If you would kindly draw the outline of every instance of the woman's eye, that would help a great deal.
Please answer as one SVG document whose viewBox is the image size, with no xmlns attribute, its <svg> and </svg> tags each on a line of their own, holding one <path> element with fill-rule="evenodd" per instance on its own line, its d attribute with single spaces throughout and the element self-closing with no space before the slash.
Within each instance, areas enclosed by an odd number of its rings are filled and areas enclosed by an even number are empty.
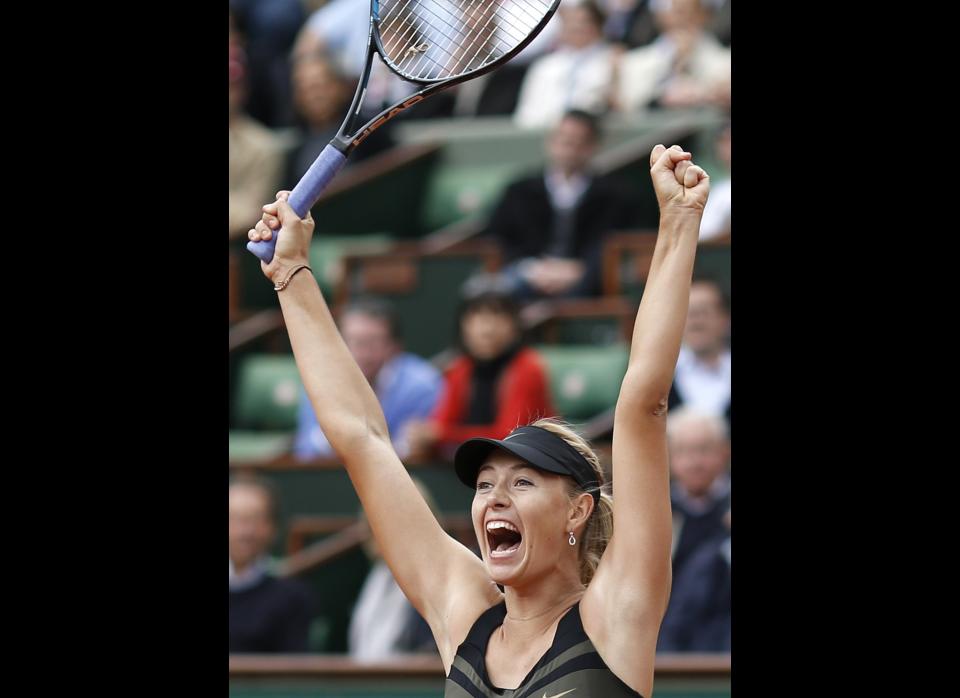
<svg viewBox="0 0 960 698">
<path fill-rule="evenodd" d="M 518 479 L 516 484 L 526 486 L 534 484 L 528 480 L 521 478 L 522 479 Z"/>
<path fill-rule="evenodd" d="M 488 488 L 491 486 L 490 483 L 484 482 L 478 482 L 477 485 L 477 490 L 483 490 Z"/>
</svg>

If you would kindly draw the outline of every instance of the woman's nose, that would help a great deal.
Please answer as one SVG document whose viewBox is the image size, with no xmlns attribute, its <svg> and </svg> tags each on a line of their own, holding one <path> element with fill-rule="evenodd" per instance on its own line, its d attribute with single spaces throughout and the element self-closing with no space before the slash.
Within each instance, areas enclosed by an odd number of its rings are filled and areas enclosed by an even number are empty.
<svg viewBox="0 0 960 698">
<path fill-rule="evenodd" d="M 488 491 L 488 501 L 490 505 L 496 508 L 503 508 L 509 505 L 509 499 L 507 495 L 505 484 L 501 483 L 491 487 Z"/>
</svg>

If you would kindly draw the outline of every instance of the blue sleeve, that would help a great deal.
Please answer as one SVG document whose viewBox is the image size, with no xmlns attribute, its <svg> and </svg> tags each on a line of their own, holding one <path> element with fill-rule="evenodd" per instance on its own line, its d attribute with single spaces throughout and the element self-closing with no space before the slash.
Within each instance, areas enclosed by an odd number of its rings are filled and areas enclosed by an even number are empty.
<svg viewBox="0 0 960 698">
<path fill-rule="evenodd" d="M 298 413 L 298 424 L 294 444 L 294 453 L 297 457 L 305 459 L 320 456 L 328 456 L 333 454 L 333 450 L 320 430 L 313 408 L 305 392 L 301 389 Z M 315 431 L 319 432 L 315 440 L 314 435 Z M 319 439 L 319 444 L 314 442 Z"/>
<path fill-rule="evenodd" d="M 428 364 L 411 369 L 408 375 L 398 382 L 396 387 L 383 406 L 391 438 L 396 439 L 406 424 L 413 420 L 425 420 L 430 417 L 439 398 L 442 385 L 442 376 Z"/>
</svg>

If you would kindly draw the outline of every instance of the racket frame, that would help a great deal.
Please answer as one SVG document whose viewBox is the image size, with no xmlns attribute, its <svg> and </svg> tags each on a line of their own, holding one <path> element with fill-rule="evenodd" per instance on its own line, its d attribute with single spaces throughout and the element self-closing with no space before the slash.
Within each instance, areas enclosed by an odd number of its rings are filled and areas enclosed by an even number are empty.
<svg viewBox="0 0 960 698">
<path fill-rule="evenodd" d="M 381 40 L 379 29 L 379 0 L 371 0 L 371 11 L 366 54 L 366 58 L 351 105 L 337 134 L 329 143 L 346 157 L 375 130 L 410 107 L 437 93 L 461 83 L 495 70 L 513 58 L 536 38 L 553 16 L 560 5 L 560 0 L 553 0 L 549 9 L 538 23 L 519 44 L 495 60 L 487 64 L 453 77 L 426 79 L 417 79 L 407 75 L 391 64 Z M 359 116 L 371 72 L 374 53 L 378 54 L 388 69 L 404 80 L 424 87 L 386 108 L 357 129 L 352 128 Z"/>
</svg>

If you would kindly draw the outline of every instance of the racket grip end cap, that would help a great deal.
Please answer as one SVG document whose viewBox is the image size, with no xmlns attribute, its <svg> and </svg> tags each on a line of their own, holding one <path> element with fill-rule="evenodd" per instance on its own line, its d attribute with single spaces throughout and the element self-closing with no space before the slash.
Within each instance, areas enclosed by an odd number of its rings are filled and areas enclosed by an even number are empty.
<svg viewBox="0 0 960 698">
<path fill-rule="evenodd" d="M 262 261 L 267 264 L 271 262 L 274 255 L 276 243 L 276 238 L 274 237 L 267 241 L 249 241 L 246 246 L 247 250 L 251 252 Z"/>
</svg>

